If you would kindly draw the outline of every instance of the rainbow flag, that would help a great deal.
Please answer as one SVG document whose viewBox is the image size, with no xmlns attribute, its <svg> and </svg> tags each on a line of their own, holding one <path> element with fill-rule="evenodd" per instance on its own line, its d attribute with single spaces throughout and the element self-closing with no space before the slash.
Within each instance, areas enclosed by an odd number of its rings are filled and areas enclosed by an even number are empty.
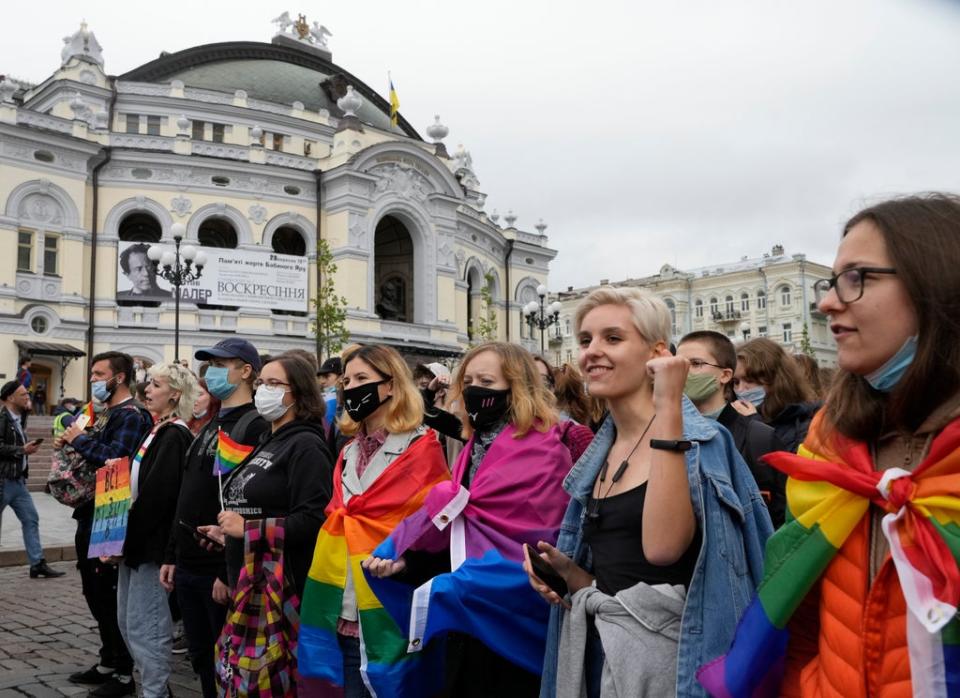
<svg viewBox="0 0 960 698">
<path fill-rule="evenodd" d="M 433 680 L 442 675 L 442 669 L 424 670 L 426 659 L 419 654 L 408 654 L 407 639 L 372 591 L 360 565 L 403 519 L 419 509 L 430 490 L 450 477 L 443 454 L 434 432 L 428 431 L 415 441 L 361 494 L 352 496 L 347 503 L 343 502 L 343 453 L 338 462 L 334 475 L 334 493 L 325 513 L 327 517 L 318 536 L 302 602 L 298 655 L 301 696 L 340 696 L 344 690 L 343 661 L 337 638 L 337 629 L 348 577 L 352 582 L 357 604 L 361 639 L 361 674 L 374 695 L 401 698 L 431 695 L 431 690 L 420 682 Z"/>
<path fill-rule="evenodd" d="M 764 579 L 740 622 L 728 654 L 701 667 L 697 678 L 712 696 L 760 697 L 779 694 L 789 639 L 788 621 L 874 503 L 887 512 L 882 525 L 907 606 L 908 644 L 914 694 L 939 698 L 960 697 L 960 622 L 956 617 L 960 591 L 960 420 L 955 420 L 933 441 L 927 458 L 911 473 L 897 468 L 876 472 L 868 445 L 835 435 L 829 442 L 819 434 L 826 433 L 821 412 L 816 416 L 806 440 L 796 455 L 782 452 L 765 456 L 765 460 L 790 476 L 787 485 L 788 522 L 767 542 Z"/>
<path fill-rule="evenodd" d="M 218 443 L 213 472 L 213 475 L 222 475 L 228 473 L 238 466 L 254 449 L 254 446 L 248 446 L 237 442 L 231 439 L 227 433 L 220 429 L 218 432 Z"/>
<path fill-rule="evenodd" d="M 392 78 L 388 73 L 389 85 L 390 117 L 391 125 L 395 127 L 398 125 L 398 119 L 400 104 L 399 98 L 395 88 L 392 82 Z"/>
</svg>

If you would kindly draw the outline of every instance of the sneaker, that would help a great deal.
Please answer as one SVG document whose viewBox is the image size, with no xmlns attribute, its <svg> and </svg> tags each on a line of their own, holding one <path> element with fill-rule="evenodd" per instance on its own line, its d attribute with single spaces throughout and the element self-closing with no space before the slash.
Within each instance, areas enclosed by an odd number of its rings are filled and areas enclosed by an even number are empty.
<svg viewBox="0 0 960 698">
<path fill-rule="evenodd" d="M 99 670 L 99 664 L 95 664 L 90 668 L 84 671 L 79 671 L 70 675 L 68 680 L 72 683 L 94 685 L 99 685 L 105 683 L 114 674 L 112 669 L 105 673 Z"/>
<path fill-rule="evenodd" d="M 127 681 L 121 681 L 117 674 L 113 674 L 109 679 L 97 688 L 90 691 L 88 695 L 100 698 L 108 698 L 132 695 L 135 695 L 135 683 L 132 677 L 127 677 Z"/>
<path fill-rule="evenodd" d="M 174 637 L 173 641 L 172 650 L 172 654 L 185 654 L 188 650 L 188 642 L 186 636 L 181 634 Z"/>
</svg>

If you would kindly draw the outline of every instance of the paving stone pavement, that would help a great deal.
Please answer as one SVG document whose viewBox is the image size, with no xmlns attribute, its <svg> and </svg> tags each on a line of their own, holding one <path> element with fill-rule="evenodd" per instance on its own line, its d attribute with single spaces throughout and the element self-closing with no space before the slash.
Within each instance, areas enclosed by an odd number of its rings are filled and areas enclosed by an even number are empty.
<svg viewBox="0 0 960 698">
<path fill-rule="evenodd" d="M 90 688 L 71 684 L 66 678 L 75 671 L 88 668 L 96 661 L 99 641 L 95 623 L 90 615 L 82 595 L 80 578 L 74 562 L 57 562 L 50 566 L 67 573 L 63 578 L 30 580 L 27 566 L 0 567 L 0 698 L 85 696 Z M 195 678 L 186 655 L 174 655 L 170 682 L 175 698 L 200 697 L 199 683 Z"/>
</svg>

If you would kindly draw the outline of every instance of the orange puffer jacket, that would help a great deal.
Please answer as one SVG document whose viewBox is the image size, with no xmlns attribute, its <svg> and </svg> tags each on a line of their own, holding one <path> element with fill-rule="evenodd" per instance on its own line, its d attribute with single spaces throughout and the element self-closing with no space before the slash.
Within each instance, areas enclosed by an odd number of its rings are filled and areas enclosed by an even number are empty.
<svg viewBox="0 0 960 698">
<path fill-rule="evenodd" d="M 839 551 L 821 578 L 818 593 L 813 592 L 790 620 L 791 639 L 782 689 L 783 695 L 807 698 L 912 698 L 912 688 L 906 630 L 906 605 L 892 560 L 887 556 L 871 586 L 868 579 L 870 517 L 866 516 Z"/>
</svg>

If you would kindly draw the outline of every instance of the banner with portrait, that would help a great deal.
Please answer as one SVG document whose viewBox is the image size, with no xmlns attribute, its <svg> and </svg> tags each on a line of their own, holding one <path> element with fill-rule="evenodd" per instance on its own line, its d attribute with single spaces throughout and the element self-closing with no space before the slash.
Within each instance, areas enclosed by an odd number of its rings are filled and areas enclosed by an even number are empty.
<svg viewBox="0 0 960 698">
<path fill-rule="evenodd" d="M 280 254 L 270 251 L 257 251 L 197 246 L 208 256 L 200 278 L 184 285 L 180 289 L 181 303 L 258 308 L 306 312 L 308 308 L 309 266 L 307 257 Z M 153 302 L 173 300 L 173 286 L 157 272 L 147 255 L 150 244 L 134 242 L 120 242 L 118 248 L 117 283 L 117 300 Z M 173 250 L 173 246 L 164 244 L 167 249 Z"/>
</svg>

